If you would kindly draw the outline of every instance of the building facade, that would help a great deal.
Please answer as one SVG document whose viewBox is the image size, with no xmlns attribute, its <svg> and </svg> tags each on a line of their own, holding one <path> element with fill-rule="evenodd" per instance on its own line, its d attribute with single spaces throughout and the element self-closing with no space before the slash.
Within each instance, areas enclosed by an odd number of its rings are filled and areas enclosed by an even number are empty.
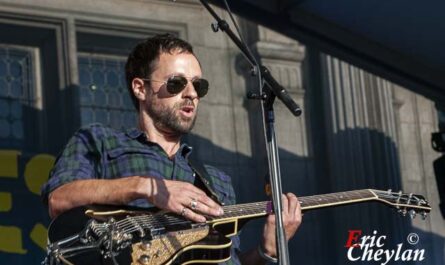
<svg viewBox="0 0 445 265">
<path fill-rule="evenodd" d="M 239 202 L 249 202 L 267 199 L 264 189 L 267 178 L 267 163 L 259 102 L 245 98 L 248 91 L 258 91 L 257 78 L 251 75 L 250 67 L 235 45 L 221 32 L 214 33 L 209 26 L 214 20 L 196 0 L 168 1 L 140 0 L 56 1 L 52 0 L 0 0 L 0 262 L 7 264 L 26 264 L 40 262 L 44 255 L 49 217 L 40 200 L 40 187 L 46 180 L 55 158 L 74 131 L 83 125 L 98 122 L 117 128 L 134 127 L 135 115 L 126 87 L 123 69 L 128 52 L 135 43 L 153 34 L 169 32 L 184 38 L 193 45 L 211 87 L 208 96 L 201 101 L 198 119 L 193 134 L 183 139 L 194 147 L 194 152 L 205 162 L 217 166 L 231 175 Z M 433 164 L 441 156 L 431 148 L 431 133 L 439 131 L 439 117 L 435 102 L 315 49 L 238 17 L 238 23 L 248 45 L 302 108 L 304 114 L 295 118 L 278 100 L 275 104 L 276 130 L 280 153 L 283 190 L 302 196 L 368 188 L 398 191 L 425 195 L 433 209 L 426 220 L 406 218 L 380 203 L 361 204 L 308 212 L 298 233 L 289 245 L 292 264 L 322 264 L 369 263 L 365 260 L 349 261 L 345 246 L 350 230 L 361 230 L 364 235 L 387 235 L 384 249 L 394 249 L 400 242 L 406 245 L 407 234 L 416 233 L 420 241 L 414 248 L 425 249 L 425 259 L 415 264 L 443 264 L 445 260 L 445 221 L 439 210 L 440 199 L 438 181 Z M 262 220 L 255 220 L 246 225 L 241 235 L 243 249 L 254 248 L 260 237 Z M 227 13 L 217 8 L 218 13 L 229 22 Z M 394 260 L 387 264 L 408 264 L 403 260 Z"/>
</svg>

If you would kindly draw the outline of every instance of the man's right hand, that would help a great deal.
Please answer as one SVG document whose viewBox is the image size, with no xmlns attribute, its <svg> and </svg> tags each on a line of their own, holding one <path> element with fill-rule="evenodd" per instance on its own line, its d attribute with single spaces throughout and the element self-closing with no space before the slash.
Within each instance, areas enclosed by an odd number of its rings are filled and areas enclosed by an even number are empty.
<svg viewBox="0 0 445 265">
<path fill-rule="evenodd" d="M 191 184 L 186 182 L 161 179 L 151 178 L 146 178 L 145 190 L 148 201 L 160 209 L 164 209 L 181 215 L 190 220 L 197 222 L 205 222 L 206 220 L 205 215 L 214 216 L 219 216 L 223 214 L 223 209 L 217 203 L 207 196 L 205 192 Z"/>
<path fill-rule="evenodd" d="M 149 177 L 132 176 L 123 178 L 113 179 L 98 179 L 78 180 L 62 185 L 50 193 L 48 203 L 50 216 L 54 218 L 58 215 L 72 208 L 84 205 L 95 204 L 103 204 L 124 205 L 136 199 L 145 199 L 158 208 L 180 214 L 190 220 L 197 222 L 203 222 L 206 220 L 204 215 L 213 216 L 218 216 L 222 214 L 222 209 L 217 203 L 212 200 L 201 190 L 189 183 L 185 182 L 160 179 Z"/>
</svg>

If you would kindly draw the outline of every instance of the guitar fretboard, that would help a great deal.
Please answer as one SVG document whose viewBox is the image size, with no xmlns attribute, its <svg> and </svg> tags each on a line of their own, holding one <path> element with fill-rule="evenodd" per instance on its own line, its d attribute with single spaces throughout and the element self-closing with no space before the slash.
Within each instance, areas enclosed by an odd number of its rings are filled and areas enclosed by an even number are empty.
<svg viewBox="0 0 445 265">
<path fill-rule="evenodd" d="M 372 200 L 377 198 L 375 194 L 369 189 L 362 190 L 358 190 L 326 194 L 301 197 L 299 199 L 303 211 L 331 206 L 353 203 Z M 262 201 L 264 202 L 259 202 L 224 206 L 224 215 L 216 218 L 208 218 L 209 220 L 214 221 L 231 218 L 245 218 L 257 216 L 263 216 L 272 212 L 273 207 L 270 201 Z"/>
</svg>

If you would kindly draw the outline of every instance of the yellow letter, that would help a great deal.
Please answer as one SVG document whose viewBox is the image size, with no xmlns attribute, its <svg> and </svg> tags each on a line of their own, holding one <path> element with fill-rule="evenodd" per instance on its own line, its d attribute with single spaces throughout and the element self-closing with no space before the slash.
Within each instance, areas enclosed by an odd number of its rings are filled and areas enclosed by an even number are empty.
<svg viewBox="0 0 445 265">
<path fill-rule="evenodd" d="M 0 226 L 0 251 L 9 252 L 7 253 L 26 254 L 27 250 L 23 249 L 22 246 L 22 233 L 20 228 L 13 226 Z"/>
<path fill-rule="evenodd" d="M 20 151 L 14 150 L 0 150 L 0 177 L 17 178 L 18 178 L 18 157 L 21 153 Z"/>
<path fill-rule="evenodd" d="M 31 158 L 26 165 L 24 175 L 26 185 L 30 191 L 37 195 L 40 195 L 40 187 L 47 181 L 49 173 L 55 161 L 55 157 L 51 155 L 45 154 L 40 154 Z"/>
<path fill-rule="evenodd" d="M 7 212 L 11 210 L 12 206 L 12 197 L 11 193 L 7 192 L 0 192 L 0 212 Z"/>
</svg>

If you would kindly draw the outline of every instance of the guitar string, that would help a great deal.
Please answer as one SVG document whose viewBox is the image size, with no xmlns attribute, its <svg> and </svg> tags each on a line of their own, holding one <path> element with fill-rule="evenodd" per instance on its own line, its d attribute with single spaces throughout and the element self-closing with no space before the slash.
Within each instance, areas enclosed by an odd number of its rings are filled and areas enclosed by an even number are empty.
<svg viewBox="0 0 445 265">
<path fill-rule="evenodd" d="M 362 199 L 364 195 L 369 195 L 371 191 L 367 190 L 356 190 L 358 191 L 341 192 L 322 195 L 309 196 L 300 198 L 301 202 L 306 204 L 308 203 L 314 205 L 318 205 L 322 204 L 326 202 L 332 202 L 332 199 L 339 201 L 346 201 L 350 199 L 358 199 L 354 197 L 357 196 Z M 246 203 L 248 204 L 240 205 L 226 206 L 225 209 L 230 212 L 232 207 L 236 210 L 241 209 L 240 211 L 243 212 L 247 211 L 253 208 L 256 212 L 258 203 Z M 388 199 L 394 199 L 394 195 L 400 195 L 397 193 L 392 193 L 392 195 L 387 194 L 380 192 L 380 197 L 384 197 Z M 181 222 L 181 220 L 167 216 L 167 221 L 171 222 L 171 220 L 175 220 L 172 224 L 176 224 L 177 222 Z M 133 220 L 129 219 L 126 223 L 129 225 L 133 225 L 133 221 L 138 222 L 136 218 L 135 221 L 133 216 Z M 264 203 L 266 202 L 261 202 L 260 207 L 264 209 Z M 228 217 L 235 217 L 230 215 L 224 215 L 223 218 Z M 239 208 L 243 205 L 244 207 Z M 123 223 L 118 223 L 123 225 Z M 410 203 L 410 200 L 407 201 Z"/>
<path fill-rule="evenodd" d="M 360 191 L 355 191 L 354 193 L 348 192 L 344 192 L 333 194 L 329 194 L 323 195 L 322 201 L 328 199 L 334 198 L 338 201 L 346 201 L 351 199 L 368 198 L 374 198 L 374 196 L 370 197 L 363 197 L 363 195 L 368 195 L 371 193 L 367 190 L 365 190 L 365 193 Z M 252 214 L 253 213 L 258 213 L 258 211 L 266 212 L 263 208 L 270 202 L 261 202 L 257 203 L 253 203 L 245 204 L 245 208 L 239 208 L 239 205 L 234 205 L 231 207 L 225 207 L 226 209 L 234 207 L 237 210 L 234 215 L 226 215 L 223 217 L 234 217 L 238 216 L 241 211 L 244 215 L 249 210 L 253 210 Z M 163 216 L 168 220 L 167 225 L 171 224 L 190 223 L 190 221 L 184 220 L 174 216 Z M 139 217 L 137 216 L 132 218 L 136 220 L 142 218 L 142 222 L 141 226 L 145 226 L 153 219 L 148 216 L 143 216 Z M 309 198 L 305 197 L 304 200 L 302 197 L 301 201 L 312 201 L 313 204 L 320 204 L 320 197 L 319 195 Z M 387 194 L 379 193 L 379 197 L 384 197 L 392 199 L 395 199 L 399 197 L 399 193 Z M 408 204 L 411 200 L 419 199 L 415 198 L 408 198 Z M 136 231 L 140 228 L 135 228 L 131 231 Z M 356 196 L 350 196 L 354 194 Z M 172 219 L 175 222 L 171 222 Z M 150 224 L 148 224 L 148 225 L 150 229 Z M 315 199 L 319 198 L 318 200 Z"/>
<path fill-rule="evenodd" d="M 159 225 L 158 229 L 162 227 L 161 223 L 154 216 L 150 215 L 141 215 L 137 216 L 130 216 L 123 220 L 117 222 L 117 225 L 121 228 L 125 229 L 129 228 L 133 231 L 137 231 L 144 227 L 153 228 L 157 228 L 153 225 L 153 221 L 154 222 Z M 344 192 L 321 195 L 310 196 L 299 199 L 302 201 L 312 201 L 312 203 L 317 204 L 321 201 L 328 199 L 335 199 L 339 200 L 350 199 L 355 198 L 349 195 L 358 195 L 361 199 L 364 191 L 368 194 L 371 193 L 367 190 L 359 190 L 359 191 Z M 253 211 L 252 213 L 262 212 L 266 212 L 264 208 L 268 202 L 259 202 L 255 203 L 249 203 L 242 205 L 235 205 L 225 206 L 226 211 L 230 211 L 229 209 L 233 208 L 237 210 L 233 216 L 233 214 L 225 215 L 221 218 L 233 217 L 238 216 L 240 211 L 244 214 L 249 213 L 249 210 Z M 191 222 L 186 220 L 178 217 L 177 216 L 163 215 L 163 219 L 166 219 L 165 225 L 171 225 L 189 223 Z M 134 224 L 136 221 L 136 225 Z"/>
<path fill-rule="evenodd" d="M 227 217 L 232 217 L 232 215 L 228 214 L 227 213 L 231 213 L 233 211 L 232 208 L 235 209 L 241 208 L 244 211 L 253 210 L 257 211 L 256 210 L 264 208 L 264 207 L 267 202 L 261 202 L 259 203 L 253 203 L 242 205 L 238 204 L 238 205 L 225 206 L 224 209 L 225 207 L 226 214 L 223 216 L 222 217 L 222 218 Z M 164 215 L 165 218 L 170 219 L 177 219 L 176 217 L 172 217 L 169 215 Z M 150 214 L 147 214 L 147 216 L 150 216 Z M 119 222 L 119 224 L 122 224 L 122 222 Z"/>
<path fill-rule="evenodd" d="M 322 202 L 331 199 L 335 199 L 338 201 L 346 201 L 350 199 L 354 199 L 363 198 L 363 195 L 369 195 L 371 191 L 367 190 L 361 191 L 343 192 L 332 194 L 319 195 L 307 197 L 302 198 L 301 201 L 311 202 L 314 204 L 321 204 L 318 202 Z M 223 218 L 230 217 L 234 217 L 239 216 L 240 211 L 244 214 L 248 213 L 249 209 L 254 211 L 251 213 L 257 213 L 260 209 L 260 211 L 265 212 L 264 207 L 269 202 L 260 202 L 258 203 L 250 203 L 243 205 L 245 207 L 241 208 L 237 205 L 223 207 L 227 210 L 231 208 L 237 209 L 234 216 L 233 214 L 228 215 L 224 215 Z M 156 227 L 150 223 L 154 221 L 158 224 L 160 224 L 158 220 L 149 215 L 145 215 L 141 216 L 137 216 L 129 217 L 130 220 L 125 220 L 127 226 L 134 226 L 135 221 L 138 227 L 133 227 L 133 231 L 141 230 L 139 229 L 145 226 L 151 228 Z M 164 215 L 162 219 L 166 219 L 165 225 L 171 225 L 189 223 L 191 222 L 180 218 L 176 216 Z M 397 193 L 392 193 L 392 195 L 380 193 L 379 197 L 384 197 L 394 199 L 395 195 L 400 195 Z M 364 198 L 375 198 L 370 196 Z M 410 202 L 410 199 L 407 200 Z"/>
<path fill-rule="evenodd" d="M 241 209 L 240 212 L 246 212 L 253 209 L 254 211 L 258 211 L 258 205 L 262 211 L 264 211 L 264 207 L 267 202 L 262 202 L 260 203 L 249 203 L 244 205 L 240 208 L 239 205 L 228 206 L 224 207 L 227 211 L 232 208 L 236 209 Z M 351 196 L 344 192 L 341 193 L 331 194 L 312 196 L 314 198 L 306 198 L 300 200 L 305 201 L 311 201 L 315 204 L 319 204 L 318 202 L 324 200 L 320 196 L 337 199 L 338 200 L 339 195 L 349 199 L 351 199 Z M 184 221 L 176 217 L 168 216 L 169 215 L 163 217 L 167 220 L 167 225 L 177 224 Z M 131 226 L 135 222 L 139 222 L 137 216 L 133 216 L 131 219 L 118 222 L 122 225 L 126 224 Z M 158 221 L 148 215 L 144 217 L 144 221 Z M 361 191 L 355 192 L 349 192 L 349 194 L 358 193 L 359 197 L 363 195 Z M 231 214 L 229 215 L 225 215 L 222 217 L 235 217 Z M 314 200 L 319 197 L 321 199 Z M 340 199 L 344 199 L 341 196 Z M 369 191 L 366 192 L 369 193 Z"/>
<path fill-rule="evenodd" d="M 221 217 L 233 217 L 232 214 L 229 214 L 232 212 L 231 208 L 237 209 L 239 208 L 244 212 L 251 210 L 249 211 L 258 211 L 259 209 L 263 209 L 265 205 L 268 202 L 264 202 L 260 203 L 256 203 L 252 205 L 248 205 L 243 207 L 239 207 L 239 205 L 235 205 L 238 207 L 224 207 L 226 210 L 226 214 L 223 216 Z M 179 217 L 175 216 L 171 216 L 171 214 L 163 215 L 164 219 L 177 221 Z M 120 225 L 124 225 L 125 220 L 123 221 L 119 221 L 118 224 Z M 152 219 L 157 215 L 153 215 L 150 219 L 154 220 Z M 133 220 L 138 216 L 132 216 Z M 132 223 L 132 221 L 129 221 L 125 223 Z M 146 216 L 152 216 L 148 214 L 147 214 Z"/>
<path fill-rule="evenodd" d="M 132 218 L 126 222 L 121 222 L 121 224 L 126 224 L 123 226 L 121 225 L 122 228 L 126 228 L 129 226 L 134 226 L 134 222 L 137 222 L 137 225 L 151 228 L 154 227 L 151 223 L 154 221 L 160 224 L 159 220 L 153 216 L 147 215 L 141 215 L 139 216 L 133 216 L 128 218 Z M 251 207 L 246 207 L 242 208 L 234 214 L 226 214 L 222 217 L 233 217 L 239 215 L 239 212 L 247 213 L 247 214 L 251 213 L 255 213 L 263 211 L 265 212 L 264 207 L 266 202 L 254 205 Z M 186 223 L 190 223 L 190 221 L 184 219 L 178 216 L 168 214 L 161 217 L 166 221 L 163 222 L 166 226 Z"/>
<path fill-rule="evenodd" d="M 130 228 L 134 231 L 140 230 L 140 227 L 156 228 L 152 223 L 154 221 L 159 224 L 161 223 L 158 219 L 153 216 L 149 215 L 141 215 L 139 216 L 132 216 L 127 218 L 130 220 L 124 220 L 123 222 L 119 222 L 119 227 L 125 229 Z M 239 212 L 243 212 L 244 214 L 257 213 L 262 211 L 266 213 L 264 209 L 267 202 L 263 202 L 257 203 L 248 204 L 237 212 L 228 214 L 226 214 L 221 218 L 230 217 L 234 217 L 239 215 Z M 183 224 L 187 224 L 191 223 L 191 222 L 180 217 L 174 215 L 168 214 L 161 217 L 166 221 L 162 222 L 166 226 L 170 225 Z M 159 229 L 163 227 L 162 225 L 159 225 Z M 231 207 L 225 207 L 227 212 L 227 208 L 233 208 Z M 136 222 L 136 225 L 133 223 Z M 240 207 L 234 208 L 236 209 Z"/>
<path fill-rule="evenodd" d="M 234 205 L 233 207 L 237 207 L 234 209 L 240 209 L 240 210 L 235 212 L 243 212 L 243 213 L 249 210 L 259 211 L 258 210 L 258 205 L 263 212 L 264 210 L 265 202 L 263 202 L 261 203 L 246 204 L 244 207 L 240 208 L 239 205 Z M 171 216 L 166 216 L 168 221 L 174 220 L 174 223 L 180 222 L 183 220 L 178 220 L 178 218 L 170 217 Z M 326 197 L 333 198 L 338 200 L 338 194 L 329 194 L 329 195 L 324 197 Z M 134 221 L 138 222 L 137 218 L 133 217 L 132 220 L 131 220 L 127 222 L 131 225 Z M 351 197 L 344 193 L 338 193 L 343 195 L 342 196 L 347 198 L 350 199 Z M 319 204 L 320 199 L 312 202 L 315 204 Z M 233 217 L 232 213 L 229 215 L 222 216 L 225 217 Z M 306 197 L 306 201 L 310 201 L 311 199 Z M 232 207 L 225 207 L 226 211 Z M 344 199 L 341 196 L 340 199 Z M 153 218 L 149 218 L 152 219 L 153 221 Z"/>
</svg>

